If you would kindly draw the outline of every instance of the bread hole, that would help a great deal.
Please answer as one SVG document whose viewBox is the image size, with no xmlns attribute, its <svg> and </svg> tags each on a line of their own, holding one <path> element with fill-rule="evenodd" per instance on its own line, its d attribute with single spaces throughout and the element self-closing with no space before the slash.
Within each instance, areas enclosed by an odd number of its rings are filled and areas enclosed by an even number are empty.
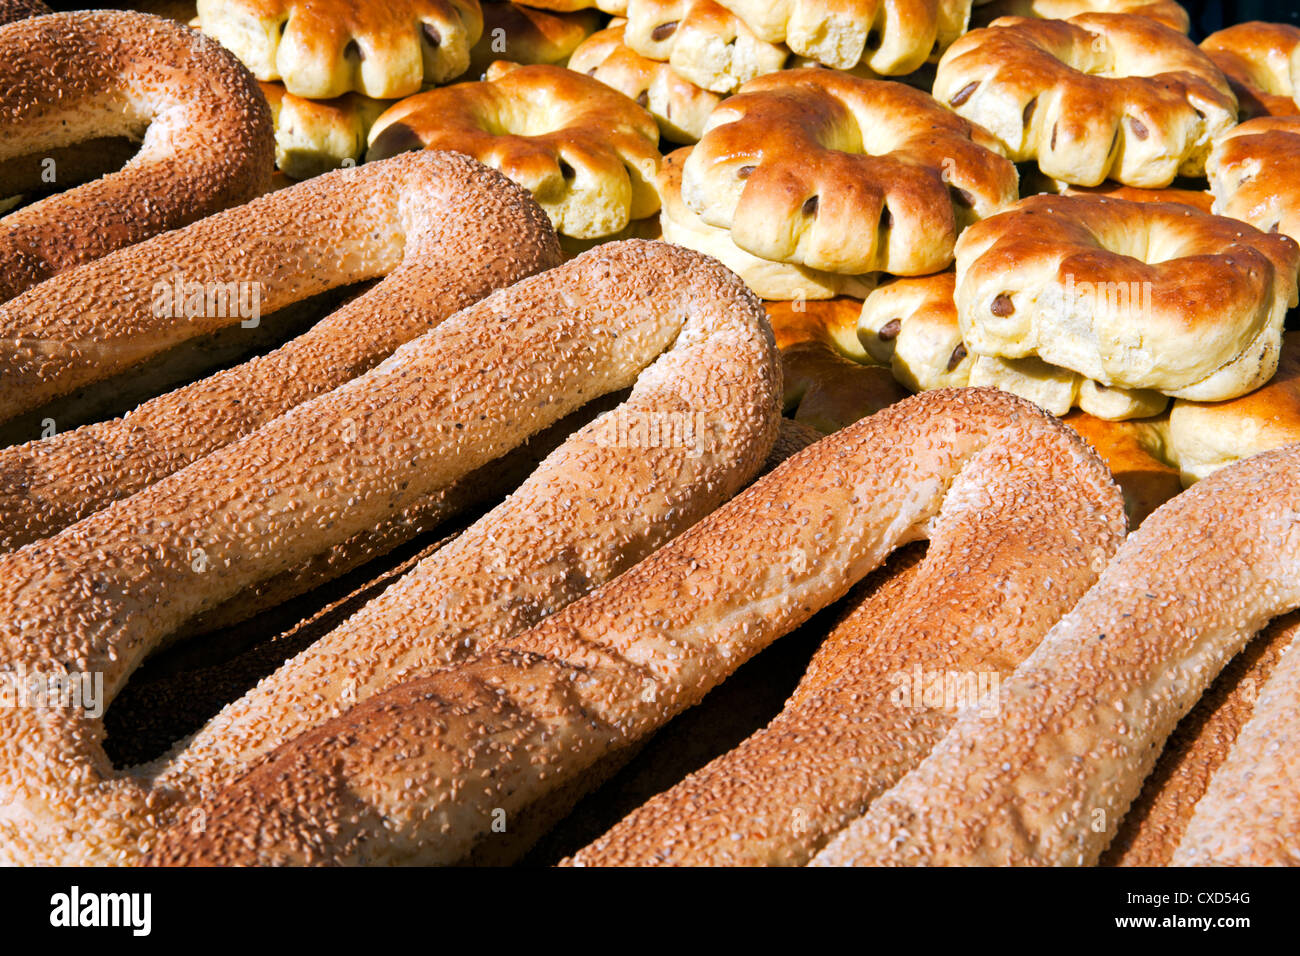
<svg viewBox="0 0 1300 956">
<path fill-rule="evenodd" d="M 882 208 L 881 223 L 882 227 L 886 230 L 892 229 L 894 225 L 894 217 L 892 211 L 886 203 Z"/>
<path fill-rule="evenodd" d="M 802 206 L 802 213 L 806 216 L 815 216 L 819 208 L 819 197 L 815 195 L 805 201 Z"/>
<path fill-rule="evenodd" d="M 959 344 L 951 354 L 946 368 L 949 373 L 953 372 L 967 356 L 968 352 L 964 344 Z"/>
<path fill-rule="evenodd" d="M 972 81 L 961 89 L 949 100 L 949 104 L 954 107 L 960 106 L 969 100 L 979 85 L 979 81 Z"/>
<path fill-rule="evenodd" d="M 665 40 L 671 36 L 676 30 L 680 21 L 667 21 L 654 27 L 651 32 L 651 39 L 657 42 Z"/>
<path fill-rule="evenodd" d="M 364 61 L 365 57 L 364 53 L 360 47 L 358 41 L 353 38 L 346 46 L 344 50 L 344 58 L 354 58 L 360 61 Z"/>
<path fill-rule="evenodd" d="M 994 316 L 1001 317 L 1006 317 L 1013 314 L 1015 310 L 1014 304 L 1010 295 L 1006 293 L 1002 293 L 995 297 L 991 307 L 991 311 Z"/>
<path fill-rule="evenodd" d="M 431 24 L 422 22 L 421 31 L 424 37 L 431 47 L 437 48 L 441 45 L 442 37 L 438 29 Z"/>
<path fill-rule="evenodd" d="M 572 165 L 566 160 L 561 158 L 558 163 L 560 172 L 563 178 L 570 181 L 576 177 L 576 171 Z"/>
<path fill-rule="evenodd" d="M 883 325 L 878 332 L 877 335 L 880 341 L 885 342 L 891 341 L 896 338 L 900 334 L 902 322 L 900 318 L 894 318 Z"/>
<path fill-rule="evenodd" d="M 882 44 L 882 32 L 874 26 L 868 32 L 865 42 L 865 50 L 873 52 L 879 50 Z"/>
<path fill-rule="evenodd" d="M 1026 104 L 1022 113 L 1022 123 L 1027 126 L 1030 122 L 1037 105 L 1037 97 L 1035 97 Z"/>
<path fill-rule="evenodd" d="M 973 194 L 967 190 L 950 184 L 948 187 L 951 203 L 956 207 L 967 209 L 973 209 L 975 202 Z"/>
<path fill-rule="evenodd" d="M 644 108 L 648 107 L 649 103 L 649 94 L 648 89 L 642 91 L 635 97 L 635 102 L 640 106 Z"/>
<path fill-rule="evenodd" d="M 367 162 L 389 158 L 401 153 L 419 150 L 424 148 L 423 140 L 412 128 L 398 121 L 385 128 L 377 135 L 367 150 L 365 158 Z"/>
</svg>

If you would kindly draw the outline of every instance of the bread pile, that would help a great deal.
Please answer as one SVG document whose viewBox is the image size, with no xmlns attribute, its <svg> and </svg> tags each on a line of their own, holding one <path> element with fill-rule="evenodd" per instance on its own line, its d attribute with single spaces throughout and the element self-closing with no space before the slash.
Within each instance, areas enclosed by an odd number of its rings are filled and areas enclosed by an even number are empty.
<svg viewBox="0 0 1300 956">
<path fill-rule="evenodd" d="M 0 693 L 39 698 L 0 710 L 0 861 L 76 865 L 510 863 L 526 856 L 572 865 L 1125 864 L 1295 863 L 1300 846 L 1297 618 L 1300 578 L 1300 333 L 1286 323 L 1300 301 L 1300 29 L 1240 23 L 1193 43 L 1189 15 L 1172 0 L 146 0 L 144 10 L 55 14 L 18 0 L 0 6 L 0 397 Z M 806 641 L 805 670 L 744 721 L 708 709 L 708 694 L 779 638 Z M 681 726 L 703 728 L 687 758 Z"/>
</svg>

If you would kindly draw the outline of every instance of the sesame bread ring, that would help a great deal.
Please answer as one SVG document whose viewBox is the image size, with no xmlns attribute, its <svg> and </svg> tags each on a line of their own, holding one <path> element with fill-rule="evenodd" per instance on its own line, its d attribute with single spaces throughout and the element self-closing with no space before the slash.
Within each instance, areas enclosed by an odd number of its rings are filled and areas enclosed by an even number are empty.
<svg viewBox="0 0 1300 956">
<path fill-rule="evenodd" d="M 1128 538 L 1097 583 L 1002 685 L 1000 713 L 993 720 L 976 713 L 964 714 L 926 760 L 841 833 L 812 862 L 821 865 L 1088 865 L 1098 861 L 1158 758 L 1169 735 L 1232 658 L 1267 622 L 1300 607 L 1300 444 L 1231 465 L 1165 504 Z M 1286 832 L 1288 820 L 1269 818 L 1270 804 L 1246 803 L 1235 806 L 1263 848 Z"/>
<path fill-rule="evenodd" d="M 1300 28 L 1287 24 L 1253 21 L 1232 26 L 1207 36 L 1200 46 L 1226 76 L 1239 102 L 1241 120 L 1267 115 L 1287 116 L 1300 114 L 1295 94 L 1300 90 Z"/>
<path fill-rule="evenodd" d="M 1264 232 L 1285 234 L 1300 242 L 1300 142 L 1300 116 L 1290 117 L 1259 117 L 1240 124 L 1216 140 L 1206 167 L 1216 213 L 1247 222 Z"/>
<path fill-rule="evenodd" d="M 277 168 L 292 179 L 303 180 L 340 167 L 357 165 L 364 154 L 370 127 L 390 104 L 354 93 L 327 100 L 311 100 L 288 93 L 281 83 L 261 82 L 260 87 L 270 107 L 275 129 Z"/>
<path fill-rule="evenodd" d="M 934 97 L 989 131 L 1014 162 L 1035 161 L 1046 175 L 1078 185 L 1097 185 L 1108 177 L 1130 186 L 1167 187 L 1177 175 L 1200 176 L 1213 138 L 1230 128 L 1236 120 L 1237 101 L 1218 67 L 1185 36 L 1153 20 L 1126 14 L 1084 14 L 1065 20 L 1009 18 L 965 35 L 952 46 L 938 65 Z"/>
<path fill-rule="evenodd" d="M 205 262 L 243 261 L 258 278 L 258 302 L 269 312 L 321 289 L 385 275 L 383 281 L 276 350 L 146 402 L 124 416 L 0 450 L 0 551 L 10 550 L 54 532 L 153 483 L 267 423 L 288 410 L 369 370 L 401 345 L 498 288 L 558 264 L 561 253 L 543 213 L 521 188 L 465 156 L 428 152 L 331 174 L 269 195 L 175 233 L 160 236 L 51 281 L 40 289 L 40 309 L 68 300 L 67 312 L 103 318 L 124 301 L 155 301 L 160 286 L 174 297 L 174 276 L 205 289 Z M 0 308 L 0 315 L 28 300 L 22 299 Z M 199 321 L 181 316 L 182 326 Z M 324 268 L 317 249 L 329 257 Z"/>
<path fill-rule="evenodd" d="M 869 293 L 876 283 L 875 274 L 860 276 L 818 271 L 799 264 L 767 260 L 738 247 L 732 240 L 729 230 L 708 225 L 683 201 L 681 193 L 682 165 L 695 147 L 688 147 L 670 153 L 662 162 L 657 180 L 658 191 L 663 204 L 660 219 L 664 240 L 705 253 L 717 259 L 742 278 L 755 294 L 766 300 L 821 300 L 843 295 L 861 298 Z"/>
<path fill-rule="evenodd" d="M 738 16 L 712 0 L 630 0 L 625 41 L 634 51 L 650 59 L 667 63 L 683 78 L 704 89 L 723 94 L 731 93 L 755 77 L 782 70 L 792 52 L 782 44 L 765 42 L 754 34 Z"/>
<path fill-rule="evenodd" d="M 523 64 L 564 64 L 578 46 L 600 29 L 602 17 L 596 10 L 580 10 L 569 13 L 541 10 L 511 2 L 493 2 L 482 0 L 483 29 L 481 37 L 471 50 L 468 79 L 479 79 L 494 60 L 503 60 Z"/>
<path fill-rule="evenodd" d="M 941 270 L 952 262 L 953 243 L 966 224 L 1008 208 L 1018 196 L 1015 166 L 995 152 L 987 135 L 919 90 L 894 82 L 862 79 L 838 71 L 803 68 L 757 77 L 715 110 L 700 141 L 682 167 L 682 198 L 708 225 L 728 229 L 734 244 L 757 256 L 834 273 L 859 274 L 882 271 L 897 275 L 922 275 Z"/>
<path fill-rule="evenodd" d="M 590 400 L 631 385 L 628 399 L 569 438 L 511 497 L 330 634 L 296 657 L 199 732 L 175 760 L 131 774 L 110 770 L 101 748 L 102 724 L 83 709 L 4 708 L 0 720 L 0 856 L 9 861 L 128 862 L 139 857 L 172 813 L 273 748 L 409 673 L 420 672 L 474 652 L 476 641 L 504 640 L 631 565 L 731 497 L 761 467 L 778 430 L 780 373 L 769 329 L 756 300 L 719 264 L 661 242 L 615 242 L 493 294 L 403 347 L 374 369 L 43 542 L 0 557 L 0 659 L 32 676 L 62 667 L 101 674 L 110 701 L 145 656 L 183 622 L 464 476 Z M 78 840 L 52 839 L 72 829 Z"/>
<path fill-rule="evenodd" d="M 956 302 L 964 341 L 973 353 L 1006 359 L 1036 358 L 1111 388 L 1157 391 L 1172 397 L 1208 401 L 1232 398 L 1262 386 L 1275 373 L 1285 311 L 1297 302 L 1296 277 L 1300 262 L 1300 246 L 1286 236 L 1265 234 L 1242 222 L 1202 213 L 1185 205 L 1137 202 L 1107 197 L 1035 195 L 1019 202 L 1012 210 L 971 226 L 957 243 Z"/>
<path fill-rule="evenodd" d="M 415 148 L 449 149 L 471 155 L 523 185 L 534 195 L 561 234 L 580 239 L 612 236 L 634 220 L 648 217 L 660 209 L 654 181 L 660 160 L 658 127 L 653 117 L 636 103 L 597 80 L 557 66 L 496 63 L 488 70 L 487 79 L 428 91 L 399 102 L 383 114 L 371 129 L 367 160 L 381 159 Z"/>
<path fill-rule="evenodd" d="M 1186 10 L 1174 0 L 993 0 L 974 6 L 971 16 L 971 28 L 983 28 L 999 18 L 1007 16 L 1028 17 L 1046 19 L 1065 19 L 1084 13 L 1119 13 L 1143 16 L 1161 23 L 1185 35 L 1190 30 L 1190 18 Z"/>
<path fill-rule="evenodd" d="M 785 42 L 794 52 L 834 68 L 848 70 L 862 62 L 878 75 L 898 75 L 915 71 L 931 56 L 937 56 L 965 31 L 971 8 L 971 0 L 718 0 L 737 15 L 761 38 L 772 43 Z"/>
<path fill-rule="evenodd" d="M 1014 463 L 997 461 L 998 452 L 990 449 L 972 462 L 975 488 L 968 473 L 954 483 L 931 530 L 927 554 L 886 608 L 848 616 L 820 645 L 805 676 L 782 711 L 759 732 L 646 803 L 571 859 L 578 865 L 803 865 L 834 835 L 925 757 L 966 706 L 984 712 L 996 709 L 998 685 L 1087 590 L 1122 541 L 1126 529 L 1120 502 L 1100 461 L 1075 453 L 1062 441 L 1063 464 L 1050 470 L 1038 454 Z M 1022 542 L 1033 540 L 1033 552 L 1026 553 Z"/>
<path fill-rule="evenodd" d="M 1042 501 L 1069 529 L 1074 566 L 1102 568 L 1124 527 L 1118 495 L 1104 467 L 1072 432 L 1019 398 L 984 390 L 935 391 L 901 402 L 807 448 L 617 579 L 525 632 L 453 667 L 393 688 L 273 752 L 225 791 L 204 803 L 203 832 L 178 827 L 166 834 L 152 860 L 165 863 L 456 862 L 492 839 L 492 819 L 509 820 L 562 787 L 585 789 L 587 771 L 596 761 L 644 738 L 697 702 L 753 655 L 844 594 L 900 544 L 930 535 L 956 535 L 966 522 L 1023 515 L 1022 508 L 987 508 L 988 501 L 1016 500 L 1010 476 L 1026 476 L 1055 490 Z M 689 813 L 669 821 L 660 841 L 688 838 L 693 824 Z M 842 726 L 851 713 L 841 711 L 827 734 Z"/>
<path fill-rule="evenodd" d="M 1287 332 L 1284 337 L 1276 375 L 1263 387 L 1238 398 L 1216 403 L 1176 401 L 1170 412 L 1167 438 L 1170 457 L 1179 467 L 1187 484 L 1203 479 L 1219 469 L 1253 455 L 1300 441 L 1300 332 Z"/>
<path fill-rule="evenodd" d="M 289 92 L 306 98 L 329 99 L 354 91 L 378 99 L 393 99 L 417 93 L 425 83 L 443 83 L 463 74 L 469 66 L 470 48 L 480 39 L 483 23 L 478 0 L 385 0 L 381 3 L 358 3 L 353 0 L 197 0 L 198 26 L 236 54 L 260 81 L 280 80 Z"/>
<path fill-rule="evenodd" d="M 51 14 L 52 10 L 39 0 L 0 0 L 0 25 L 32 17 Z"/>
<path fill-rule="evenodd" d="M 1300 615 L 1294 612 L 1275 619 L 1224 667 L 1223 671 L 1171 734 L 1156 765 L 1144 783 L 1143 790 L 1125 816 L 1123 825 L 1099 862 L 1104 866 L 1169 866 L 1197 806 L 1252 715 L 1261 690 L 1265 686 L 1282 655 L 1300 633 Z"/>
<path fill-rule="evenodd" d="M 0 303 L 61 271 L 262 194 L 270 187 L 274 156 L 272 126 L 265 102 L 250 74 L 225 50 L 175 22 L 127 11 L 60 14 L 18 21 L 0 28 L 0 194 L 13 195 L 36 183 L 61 182 L 59 161 L 50 154 L 82 143 L 123 137 L 140 143 L 139 150 L 121 170 L 19 209 L 0 219 Z"/>
<path fill-rule="evenodd" d="M 617 24 L 592 35 L 574 51 L 568 62 L 569 68 L 597 79 L 635 101 L 650 112 L 658 124 L 661 136 L 672 142 L 686 144 L 695 143 L 703 132 L 708 117 L 721 101 L 721 96 L 695 85 L 668 64 L 644 57 L 625 44 L 625 26 Z"/>
</svg>

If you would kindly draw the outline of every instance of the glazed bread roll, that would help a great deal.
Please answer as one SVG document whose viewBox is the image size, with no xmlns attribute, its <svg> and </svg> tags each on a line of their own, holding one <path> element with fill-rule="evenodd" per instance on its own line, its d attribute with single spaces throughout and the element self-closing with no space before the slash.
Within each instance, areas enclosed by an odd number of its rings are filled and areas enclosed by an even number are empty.
<svg viewBox="0 0 1300 956">
<path fill-rule="evenodd" d="M 197 0 L 198 26 L 236 54 L 259 80 L 280 80 L 293 95 L 314 99 L 330 99 L 353 91 L 376 99 L 392 99 L 418 93 L 424 83 L 442 83 L 461 75 L 469 66 L 470 50 L 482 34 L 483 19 L 478 0 L 386 0 L 382 3 L 358 3 L 353 0 Z"/>
<path fill-rule="evenodd" d="M 0 851 L 9 861 L 130 862 L 173 815 L 277 745 L 407 674 L 439 666 L 522 629 L 631 564 L 728 498 L 760 467 L 776 433 L 780 378 L 769 329 L 756 302 L 735 277 L 703 257 L 659 243 L 633 241 L 608 245 L 483 299 L 397 351 L 374 369 L 49 539 L 0 557 L 0 656 L 34 674 L 60 666 L 102 674 L 109 701 L 145 656 L 179 626 L 225 600 L 420 501 L 601 394 L 634 385 L 627 402 L 570 438 L 512 497 L 349 621 L 222 713 L 174 762 L 133 774 L 116 773 L 104 761 L 99 723 L 83 710 L 15 708 L 0 714 L 0 800 L 10 808 L 0 823 Z M 71 826 L 82 834 L 76 844 L 49 838 Z"/>
<path fill-rule="evenodd" d="M 385 112 L 371 129 L 367 160 L 382 159 L 414 148 L 449 149 L 471 155 L 523 185 L 535 196 L 561 234 L 580 239 L 607 237 L 658 211 L 660 202 L 653 185 L 659 163 L 657 123 L 641 106 L 595 79 L 560 67 L 545 65 L 519 66 L 498 61 L 489 70 L 485 81 L 456 84 L 405 99 Z"/>
<path fill-rule="evenodd" d="M 563 786 L 583 787 L 583 773 L 604 756 L 640 740 L 699 699 L 752 655 L 845 593 L 899 544 L 925 536 L 948 514 L 983 509 L 987 484 L 1032 461 L 1047 473 L 1090 474 L 1086 492 L 1118 513 L 1117 493 L 1099 462 L 1069 430 L 1020 399 L 986 390 L 936 391 L 899 403 L 808 448 L 613 582 L 480 656 L 376 696 L 270 755 L 204 806 L 204 832 L 178 827 L 165 836 L 152 860 L 165 863 L 234 862 L 455 862 L 491 844 L 494 819 L 507 821 Z M 1108 551 L 1101 540 L 1083 545 L 1082 563 L 1102 567 Z"/>
<path fill-rule="evenodd" d="M 230 53 L 177 23 L 144 14 L 103 10 L 21 20 L 0 29 L 0 197 L 72 182 L 86 175 L 95 180 L 31 204 L 0 219 L 0 303 L 58 273 L 260 195 L 270 187 L 274 159 L 273 130 L 266 104 L 251 76 Z M 117 144 L 124 139 L 140 147 L 121 170 L 112 164 L 127 160 Z M 25 382 L 0 374 L 6 392 L 26 389 Z M 77 146 L 90 142 L 89 156 Z"/>
<path fill-rule="evenodd" d="M 1228 467 L 1163 506 L 1129 537 L 1096 584 L 1003 685 L 1001 712 L 992 720 L 977 713 L 965 714 L 925 760 L 814 858 L 814 864 L 1034 864 L 1087 865 L 1097 861 L 1158 758 L 1166 738 L 1226 664 L 1266 622 L 1300 606 L 1300 527 L 1293 518 L 1300 505 L 1300 444 Z M 1250 822 L 1262 839 L 1283 832 L 1252 812 Z"/>
<path fill-rule="evenodd" d="M 1235 124 L 1237 103 L 1225 77 L 1208 57 L 1181 33 L 1147 17 L 1118 13 L 1084 13 L 1062 21 L 1007 17 L 986 28 L 972 31 L 953 44 L 938 65 L 933 96 L 990 133 L 1014 162 L 1034 161 L 1046 175 L 1078 185 L 1097 185 L 1108 177 L 1131 186 L 1167 187 L 1177 175 L 1201 176 L 1212 140 Z"/>
<path fill-rule="evenodd" d="M 1300 146 L 1300 116 L 1255 118 L 1240 124 L 1216 140 L 1206 168 L 1216 213 L 1245 221 L 1266 233 L 1282 233 L 1300 242 L 1300 186 L 1296 174 L 1296 153 Z"/>
<path fill-rule="evenodd" d="M 1224 73 L 1238 99 L 1242 120 L 1263 116 L 1288 116 L 1300 114 L 1295 97 L 1300 85 L 1300 29 L 1294 25 L 1254 21 L 1231 26 L 1210 35 L 1199 46 Z"/>
</svg>

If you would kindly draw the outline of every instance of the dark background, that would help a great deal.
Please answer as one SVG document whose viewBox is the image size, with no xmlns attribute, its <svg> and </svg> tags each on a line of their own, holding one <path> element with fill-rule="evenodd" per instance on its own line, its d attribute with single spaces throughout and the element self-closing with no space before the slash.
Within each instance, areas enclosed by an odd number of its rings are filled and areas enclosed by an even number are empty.
<svg viewBox="0 0 1300 956">
<path fill-rule="evenodd" d="M 1198 42 L 1207 35 L 1232 24 L 1253 20 L 1290 23 L 1300 25 L 1300 0 L 1179 0 L 1192 17 L 1191 37 Z"/>
</svg>

